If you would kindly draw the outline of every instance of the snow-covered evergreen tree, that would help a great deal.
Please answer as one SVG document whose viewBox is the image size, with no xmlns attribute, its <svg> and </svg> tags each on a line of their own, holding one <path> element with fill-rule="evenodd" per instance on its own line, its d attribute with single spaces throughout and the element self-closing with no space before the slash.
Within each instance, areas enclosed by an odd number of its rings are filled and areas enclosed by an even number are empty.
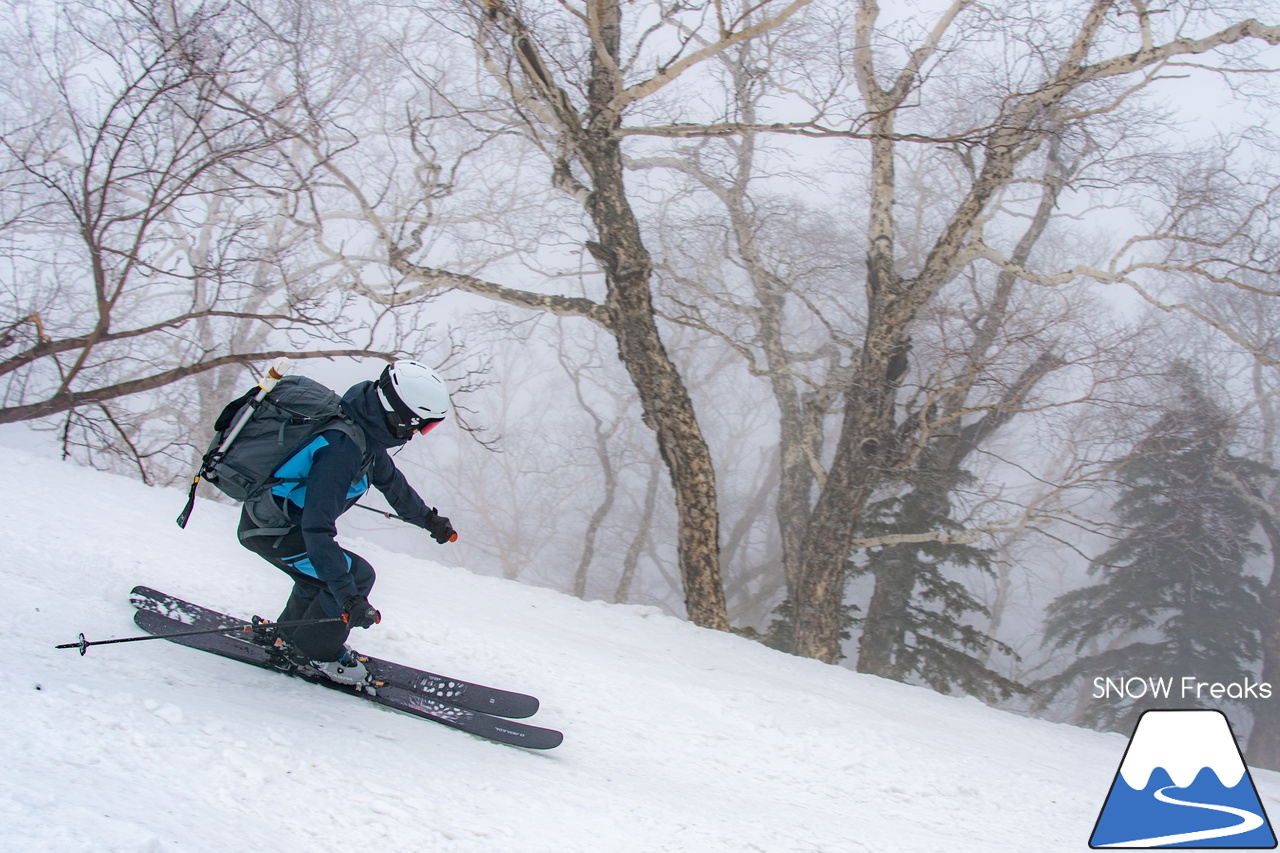
<svg viewBox="0 0 1280 853">
<path fill-rule="evenodd" d="M 1047 610 L 1046 638 L 1054 647 L 1080 653 L 1095 639 L 1102 650 L 1078 658 L 1060 674 L 1041 683 L 1044 704 L 1072 685 L 1099 677 L 1183 677 L 1226 684 L 1252 677 L 1259 652 L 1260 582 L 1248 572 L 1248 558 L 1260 550 L 1252 538 L 1257 516 L 1231 480 L 1257 476 L 1258 466 L 1230 455 L 1233 427 L 1229 414 L 1213 401 L 1200 375 L 1181 362 L 1170 371 L 1176 394 L 1117 474 L 1121 490 L 1113 508 L 1120 534 L 1112 546 L 1093 559 L 1089 572 L 1097 582 L 1058 597 Z M 1086 703 L 1077 722 L 1105 729 L 1129 730 L 1143 711 L 1160 702 L 1149 696 L 1139 699 L 1105 698 Z"/>
<path fill-rule="evenodd" d="M 992 703 L 1025 691 L 1024 687 L 991 669 L 986 662 L 991 651 L 1015 657 L 1013 649 L 986 634 L 973 623 L 972 616 L 989 617 L 989 611 L 955 575 L 958 568 L 991 573 L 992 557 L 989 550 L 970 544 L 929 541 L 870 549 L 859 573 L 876 575 L 875 597 L 867 617 L 863 619 L 858 670 L 907 682 L 922 683 L 942 693 L 962 692 Z M 908 493 L 883 500 L 870 507 L 873 521 L 865 526 L 866 535 L 939 531 L 959 532 L 964 527 L 953 519 L 949 495 L 959 480 L 969 477 L 964 471 L 947 471 L 947 477 L 927 477 Z"/>
</svg>

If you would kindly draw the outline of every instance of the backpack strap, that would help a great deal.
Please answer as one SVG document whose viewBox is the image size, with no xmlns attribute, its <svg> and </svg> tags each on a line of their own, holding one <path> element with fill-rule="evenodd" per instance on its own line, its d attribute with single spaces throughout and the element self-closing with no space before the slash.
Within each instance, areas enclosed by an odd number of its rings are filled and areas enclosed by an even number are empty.
<svg viewBox="0 0 1280 853">
<path fill-rule="evenodd" d="M 306 477 L 298 478 L 272 478 L 263 485 L 257 494 L 244 503 L 249 518 L 257 525 L 256 529 L 241 531 L 238 536 L 242 541 L 252 537 L 269 536 L 284 537 L 298 526 L 292 522 L 287 509 L 276 501 L 272 486 L 287 482 L 305 482 Z M 347 435 L 356 445 L 363 460 L 367 443 L 364 431 L 349 418 L 341 416 L 332 420 L 321 429 L 316 431 L 316 435 L 326 431 L 335 430 Z M 366 476 L 372 465 L 371 461 L 361 467 L 352 483 L 357 483 Z"/>
<path fill-rule="evenodd" d="M 363 429 L 358 426 L 350 417 L 340 416 L 326 425 L 325 430 L 337 430 L 349 436 L 357 446 L 363 459 L 367 446 L 367 439 Z M 362 467 L 360 474 L 357 478 L 356 483 L 362 477 L 369 466 L 367 465 Z"/>
<path fill-rule="evenodd" d="M 256 528 L 239 531 L 238 537 L 242 541 L 250 538 L 265 536 L 284 537 L 297 527 L 292 522 L 286 509 L 278 503 L 270 489 L 265 489 L 255 497 L 244 503 L 245 510 L 250 520 L 254 522 Z"/>
</svg>

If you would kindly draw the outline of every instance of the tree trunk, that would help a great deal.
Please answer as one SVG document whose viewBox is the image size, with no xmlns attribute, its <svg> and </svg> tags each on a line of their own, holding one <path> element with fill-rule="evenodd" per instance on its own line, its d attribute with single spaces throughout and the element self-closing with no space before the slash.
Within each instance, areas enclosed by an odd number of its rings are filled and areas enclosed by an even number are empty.
<svg viewBox="0 0 1280 853">
<path fill-rule="evenodd" d="M 934 432 L 910 474 L 910 488 L 931 505 L 934 515 L 947 515 L 950 496 L 960 483 L 966 458 L 1012 418 L 1038 380 L 1063 362 L 1048 349 L 1024 370 L 994 409 L 962 429 L 960 420 L 974 386 L 971 382 L 956 382 L 954 390 L 942 395 L 939 414 L 948 424 Z M 902 677 L 894 668 L 893 650 L 901 643 L 916 581 L 911 564 L 888 555 L 882 567 L 875 572 L 873 594 L 864 619 L 856 670 L 892 678 Z M 1016 277 L 1005 270 L 999 273 L 991 302 L 975 327 L 977 334 L 967 354 L 969 365 L 982 364 L 1005 323 Z M 1046 229 L 1063 184 L 1058 178 L 1057 141 L 1051 143 L 1050 169 L 1036 214 L 1011 256 L 1015 264 L 1026 264 L 1034 247 Z"/>
<path fill-rule="evenodd" d="M 653 523 L 660 472 L 660 463 L 655 458 L 651 464 L 642 508 L 631 542 L 623 559 L 622 569 L 614 596 L 614 603 L 622 604 L 629 603 L 632 585 L 641 553 Z"/>
<path fill-rule="evenodd" d="M 875 574 L 875 587 L 868 609 L 859 643 L 857 671 L 892 678 L 900 678 L 895 671 L 895 650 L 901 646 L 905 633 L 901 616 L 907 611 L 914 591 L 915 579 L 912 566 L 887 554 L 883 565 Z"/>
<path fill-rule="evenodd" d="M 892 420 L 901 360 L 905 359 L 905 344 L 899 336 L 870 330 L 857 377 L 846 395 L 843 423 L 830 469 L 807 526 L 799 557 L 794 653 L 833 664 L 839 660 L 847 561 L 850 546 L 873 488 L 895 461 Z"/>
<path fill-rule="evenodd" d="M 1261 636 L 1262 646 L 1262 663 L 1261 682 L 1280 686 L 1280 527 L 1270 517 L 1263 515 L 1262 524 L 1272 553 L 1273 569 L 1264 594 L 1264 624 Z M 1253 703 L 1254 721 L 1247 747 L 1249 764 L 1280 771 L 1280 711 L 1275 697 L 1268 701 Z"/>
<path fill-rule="evenodd" d="M 587 206 L 601 242 L 592 249 L 605 269 L 608 293 L 604 304 L 621 359 L 637 391 L 646 423 L 656 434 L 659 451 L 670 472 L 678 515 L 677 546 L 688 617 L 697 625 L 726 631 L 729 626 L 719 560 L 719 523 L 716 481 L 711 456 L 684 382 L 666 350 L 656 323 L 651 290 L 652 261 L 625 193 L 622 157 L 618 141 L 610 134 L 601 139 L 593 135 L 581 141 L 579 154 L 592 176 L 593 188 Z"/>
<path fill-rule="evenodd" d="M 716 478 L 711 455 L 681 375 L 666 350 L 657 326 L 652 293 L 652 261 L 626 193 L 620 137 L 621 114 L 607 107 L 622 91 L 623 81 L 619 70 L 622 18 L 619 0 L 596 0 L 588 10 L 598 40 L 592 53 L 588 100 L 591 105 L 585 124 L 571 129 L 578 159 L 592 180 L 585 205 L 600 242 L 587 246 L 605 270 L 607 292 L 604 307 L 623 363 L 637 391 L 646 425 L 655 431 L 660 454 L 668 468 L 675 493 L 678 519 L 677 552 L 688 618 L 699 626 L 721 630 L 730 629 L 720 567 L 719 524 Z"/>
<path fill-rule="evenodd" d="M 699 626 L 728 631 L 729 624 L 720 568 L 717 490 L 711 456 L 682 377 L 667 353 L 657 326 L 652 293 L 652 261 L 626 193 L 620 131 L 623 116 L 615 101 L 625 102 L 621 60 L 622 12 L 620 0 L 588 0 L 583 19 L 591 35 L 590 70 L 585 85 L 588 109 L 580 113 L 565 90 L 558 86 L 524 20 L 505 3 L 494 0 L 485 3 L 485 20 L 495 20 L 510 36 L 527 84 L 545 106 L 544 118 L 561 138 L 560 155 L 553 155 L 552 182 L 583 203 L 598 238 L 585 246 L 604 270 L 607 293 L 602 306 L 580 299 L 546 301 L 542 309 L 591 317 L 614 335 L 621 360 L 638 394 L 645 424 L 655 431 L 659 452 L 668 469 L 676 496 L 678 560 L 688 618 Z M 468 280 L 469 289 L 533 307 L 540 297 Z M 588 186 L 579 183 L 572 170 L 575 163 L 589 176 Z M 393 262 L 403 262 L 403 250 L 393 251 Z"/>
</svg>

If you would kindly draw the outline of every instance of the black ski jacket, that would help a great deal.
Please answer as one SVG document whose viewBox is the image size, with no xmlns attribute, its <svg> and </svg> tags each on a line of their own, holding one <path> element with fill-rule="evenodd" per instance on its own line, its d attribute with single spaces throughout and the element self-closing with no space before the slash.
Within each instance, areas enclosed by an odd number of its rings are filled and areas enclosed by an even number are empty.
<svg viewBox="0 0 1280 853">
<path fill-rule="evenodd" d="M 300 527 L 307 553 L 288 560 L 298 569 L 326 583 L 337 602 L 342 603 L 358 593 L 349 571 L 349 560 L 336 541 L 338 519 L 372 486 L 381 492 L 400 518 L 423 527 L 434 510 L 427 506 L 396 467 L 387 451 L 407 443 L 392 436 L 372 380 L 353 385 L 342 397 L 342 410 L 364 433 L 367 445 L 362 455 L 356 442 L 340 430 L 325 430 L 277 470 L 279 476 L 305 478 L 303 482 L 282 483 L 271 489 L 288 511 L 291 522 Z"/>
</svg>

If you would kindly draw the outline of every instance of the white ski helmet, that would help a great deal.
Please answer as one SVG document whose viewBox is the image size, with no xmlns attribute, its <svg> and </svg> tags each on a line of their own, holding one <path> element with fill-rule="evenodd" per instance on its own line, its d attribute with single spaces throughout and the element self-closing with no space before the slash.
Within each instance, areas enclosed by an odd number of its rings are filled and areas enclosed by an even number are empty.
<svg viewBox="0 0 1280 853">
<path fill-rule="evenodd" d="M 387 366 L 376 383 L 378 396 L 393 432 L 399 438 L 410 438 L 414 430 L 426 434 L 443 420 L 450 410 L 449 395 L 443 381 L 431 367 L 417 361 L 403 360 Z"/>
</svg>

